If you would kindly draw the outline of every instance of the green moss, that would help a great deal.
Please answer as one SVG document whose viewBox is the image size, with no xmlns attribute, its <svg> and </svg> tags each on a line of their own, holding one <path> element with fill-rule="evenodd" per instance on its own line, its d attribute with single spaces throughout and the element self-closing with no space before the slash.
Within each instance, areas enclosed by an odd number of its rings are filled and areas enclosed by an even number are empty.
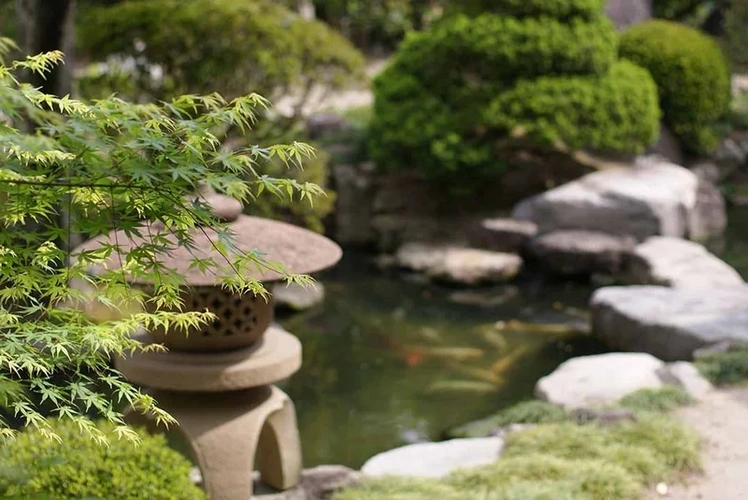
<svg viewBox="0 0 748 500">
<path fill-rule="evenodd" d="M 643 415 L 636 421 L 615 426 L 579 425 L 570 422 L 540 425 L 534 428 L 510 434 L 507 438 L 502 458 L 492 464 L 456 471 L 443 480 L 425 480 L 396 482 L 394 478 L 368 480 L 332 498 L 339 500 L 364 500 L 384 498 L 425 499 L 436 498 L 437 491 L 452 499 L 457 491 L 458 498 L 502 500 L 633 500 L 641 498 L 644 487 L 660 481 L 670 480 L 679 475 L 700 470 L 699 441 L 696 435 L 681 424 L 665 416 Z M 403 492 L 403 497 L 384 496 Z"/>
<path fill-rule="evenodd" d="M 478 437 L 487 436 L 495 429 L 512 424 L 536 424 L 562 422 L 568 419 L 567 413 L 560 406 L 537 400 L 521 402 L 500 411 L 489 417 L 454 428 L 448 432 L 450 437 L 459 438 Z"/>
<path fill-rule="evenodd" d="M 661 412 L 665 412 L 670 411 L 676 408 L 694 403 L 694 399 L 683 389 L 674 387 L 664 387 L 659 389 L 643 389 L 626 396 L 620 400 L 619 405 L 624 408 L 640 411 Z"/>
<path fill-rule="evenodd" d="M 352 488 L 344 490 L 333 495 L 332 500 L 424 500 L 428 499 L 465 500 L 465 494 L 445 483 L 426 479 L 421 479 L 394 477 L 385 477 L 371 480 L 364 480 Z"/>
<path fill-rule="evenodd" d="M 730 73 L 727 61 L 716 41 L 695 29 L 676 23 L 660 20 L 653 20 L 638 25 L 625 32 L 621 38 L 620 47 L 621 56 L 630 60 L 650 71 L 658 87 L 661 106 L 664 114 L 664 119 L 686 150 L 699 154 L 708 153 L 717 147 L 718 139 L 715 124 L 727 113 L 731 94 Z"/>
<path fill-rule="evenodd" d="M 718 353 L 698 359 L 695 363 L 700 372 L 715 385 L 731 385 L 745 383 L 748 379 L 748 348 L 739 348 L 722 353 Z"/>
<path fill-rule="evenodd" d="M 62 438 L 61 442 L 49 439 L 34 431 L 24 431 L 15 439 L 3 445 L 0 460 L 2 468 L 21 470 L 23 475 L 12 484 L 4 485 L 3 498 L 24 499 L 37 498 L 47 496 L 60 500 L 90 498 L 113 500 L 196 500 L 205 498 L 203 491 L 191 483 L 189 476 L 191 465 L 187 459 L 168 447 L 164 436 L 151 436 L 139 431 L 142 441 L 137 445 L 117 438 L 110 424 L 98 424 L 110 440 L 108 447 L 95 442 L 89 437 L 81 433 L 75 422 L 67 421 L 52 421 L 54 431 Z"/>
</svg>

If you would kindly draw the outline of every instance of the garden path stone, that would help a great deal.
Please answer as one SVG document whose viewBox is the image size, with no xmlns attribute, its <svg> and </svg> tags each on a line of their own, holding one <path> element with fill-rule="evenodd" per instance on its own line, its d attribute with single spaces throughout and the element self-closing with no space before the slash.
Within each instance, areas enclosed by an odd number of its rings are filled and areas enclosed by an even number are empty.
<svg viewBox="0 0 748 500">
<path fill-rule="evenodd" d="M 681 288 L 703 288 L 729 286 L 739 286 L 745 282 L 736 270 L 710 252 L 700 244 L 678 238 L 657 236 L 649 238 L 634 249 L 629 257 L 628 270 L 630 276 L 636 283 L 667 286 Z"/>
<path fill-rule="evenodd" d="M 714 215 L 710 204 L 708 214 L 698 212 L 700 205 L 697 201 L 701 181 L 692 171 L 655 156 L 639 157 L 631 167 L 613 168 L 595 172 L 520 202 L 513 211 L 512 217 L 536 222 L 540 234 L 563 229 L 575 229 L 601 232 L 622 236 L 634 236 L 639 242 L 656 235 L 683 237 L 699 240 L 713 236 L 703 232 L 710 226 L 705 222 L 709 214 Z"/>
<path fill-rule="evenodd" d="M 593 408 L 617 403 L 621 398 L 641 389 L 654 389 L 662 387 L 663 383 L 657 372 L 664 366 L 663 362 L 646 353 L 608 353 L 606 354 L 578 357 L 567 360 L 549 375 L 540 379 L 535 386 L 535 395 L 540 399 L 562 406 L 567 409 Z"/>
<path fill-rule="evenodd" d="M 748 285 L 712 288 L 672 288 L 642 285 L 638 286 L 600 288 L 593 295 L 590 301 L 593 333 L 614 349 L 627 351 L 646 352 L 666 361 L 691 360 L 696 350 L 726 341 L 739 344 L 748 343 Z"/>
<path fill-rule="evenodd" d="M 381 476 L 390 475 L 435 478 L 444 477 L 457 468 L 478 466 L 494 462 L 498 459 L 503 448 L 503 439 L 499 437 L 489 437 L 485 438 L 455 439 L 441 442 L 429 443 L 420 443 L 397 448 L 377 455 L 368 460 L 361 469 L 363 474 L 369 476 Z"/>
</svg>

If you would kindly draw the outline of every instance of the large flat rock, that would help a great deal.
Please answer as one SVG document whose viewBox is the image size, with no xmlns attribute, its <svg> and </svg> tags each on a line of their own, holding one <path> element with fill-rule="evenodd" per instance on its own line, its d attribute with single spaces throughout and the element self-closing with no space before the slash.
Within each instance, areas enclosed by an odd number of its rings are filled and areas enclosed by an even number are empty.
<svg viewBox="0 0 748 500">
<path fill-rule="evenodd" d="M 535 388 L 535 393 L 538 398 L 570 409 L 587 408 L 614 404 L 627 395 L 642 389 L 663 387 L 663 383 L 657 372 L 665 366 L 663 362 L 648 354 L 642 353 L 609 353 L 600 355 L 586 356 L 569 359 L 560 365 L 554 372 L 538 381 Z"/>
<path fill-rule="evenodd" d="M 515 207 L 512 216 L 518 219 L 530 220 L 536 223 L 541 234 L 564 229 L 586 230 L 613 234 L 619 236 L 633 236 L 640 242 L 651 236 L 660 235 L 689 238 L 698 240 L 712 236 L 704 233 L 711 226 L 704 221 L 708 214 L 703 213 L 698 202 L 700 181 L 694 173 L 683 167 L 670 163 L 659 157 L 640 157 L 632 166 L 608 169 L 592 173 L 523 201 Z M 711 204 L 707 212 L 714 216 Z"/>
<path fill-rule="evenodd" d="M 629 257 L 628 269 L 630 276 L 636 283 L 658 285 L 683 288 L 705 288 L 739 286 L 745 282 L 735 269 L 711 253 L 700 244 L 678 238 L 666 237 L 651 237 L 634 249 Z"/>
<path fill-rule="evenodd" d="M 377 455 L 368 460 L 361 469 L 364 475 L 371 476 L 383 476 L 387 475 L 436 478 L 444 477 L 457 468 L 472 467 L 492 463 L 498 459 L 503 448 L 503 439 L 499 437 L 456 439 L 433 443 L 420 443 L 397 448 Z"/>
<path fill-rule="evenodd" d="M 724 341 L 734 342 L 739 344 L 748 343 L 748 285 L 713 288 L 673 288 L 645 286 L 607 287 L 596 290 L 591 299 L 592 327 L 594 333 L 612 348 L 627 351 L 646 352 L 666 361 L 687 360 L 692 359 L 694 351 Z"/>
</svg>

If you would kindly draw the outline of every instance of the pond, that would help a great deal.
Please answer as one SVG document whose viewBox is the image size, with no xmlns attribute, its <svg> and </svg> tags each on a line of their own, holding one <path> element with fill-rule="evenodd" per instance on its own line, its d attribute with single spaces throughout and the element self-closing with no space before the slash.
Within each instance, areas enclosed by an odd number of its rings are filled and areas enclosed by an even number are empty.
<svg viewBox="0 0 748 500">
<path fill-rule="evenodd" d="M 347 251 L 343 261 L 332 271 L 319 278 L 327 292 L 324 305 L 305 313 L 281 318 L 282 325 L 301 339 L 304 347 L 304 367 L 283 386 L 296 404 L 306 466 L 337 463 L 356 468 L 372 455 L 413 441 L 443 439 L 446 429 L 482 417 L 518 401 L 531 398 L 535 382 L 570 357 L 601 352 L 605 348 L 589 336 L 547 328 L 533 328 L 523 324 L 566 324 L 584 329 L 588 323 L 587 302 L 593 287 L 576 283 L 544 283 L 539 277 L 525 276 L 514 284 L 472 291 L 444 288 L 375 269 L 369 255 Z M 712 249 L 748 278 L 748 208 L 730 210 L 727 235 Z"/>
<path fill-rule="evenodd" d="M 319 278 L 327 290 L 325 304 L 311 311 L 280 319 L 283 326 L 301 339 L 304 349 L 303 368 L 283 386 L 296 404 L 306 466 L 335 463 L 359 468 L 373 454 L 419 440 L 440 439 L 448 428 L 488 415 L 507 405 L 531 397 L 535 382 L 570 356 L 599 352 L 603 347 L 590 338 L 577 332 L 588 324 L 585 309 L 591 288 L 575 284 L 543 284 L 531 276 L 515 284 L 471 291 L 437 287 L 374 269 L 369 256 L 349 251 L 335 270 Z M 523 322 L 535 322 L 556 327 L 528 328 Z"/>
</svg>

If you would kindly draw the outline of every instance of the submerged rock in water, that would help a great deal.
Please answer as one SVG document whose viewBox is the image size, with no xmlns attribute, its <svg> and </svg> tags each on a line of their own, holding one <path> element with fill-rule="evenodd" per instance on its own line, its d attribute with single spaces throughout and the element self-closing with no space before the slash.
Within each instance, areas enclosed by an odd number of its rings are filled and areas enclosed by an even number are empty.
<svg viewBox="0 0 748 500">
<path fill-rule="evenodd" d="M 652 286 L 606 287 L 596 291 L 591 298 L 592 332 L 614 349 L 649 353 L 666 361 L 690 360 L 696 350 L 725 341 L 739 344 L 748 342 L 748 284 L 730 287 L 708 288 L 671 288 Z"/>
<path fill-rule="evenodd" d="M 623 397 L 639 390 L 649 388 L 654 389 L 662 387 L 663 383 L 658 374 L 658 370 L 664 366 L 663 362 L 646 353 L 609 353 L 598 355 L 578 357 L 567 360 L 549 375 L 540 379 L 535 387 L 535 394 L 539 399 L 563 406 L 568 409 L 587 408 L 615 404 Z"/>
<path fill-rule="evenodd" d="M 417 272 L 422 272 L 433 279 L 463 285 L 474 285 L 483 283 L 502 282 L 513 278 L 519 271 L 523 262 L 519 256 L 511 254 L 437 244 L 417 243 L 408 243 L 401 246 L 396 253 L 395 257 L 399 266 Z"/>
<path fill-rule="evenodd" d="M 447 251 L 442 261 L 427 271 L 428 275 L 435 279 L 463 285 L 474 285 L 485 283 L 503 282 L 512 279 L 517 275 L 522 265 L 522 259 L 517 255 L 466 248 L 455 248 Z"/>
<path fill-rule="evenodd" d="M 369 476 L 388 476 L 386 475 L 437 478 L 444 477 L 454 470 L 465 467 L 473 467 L 491 463 L 499 459 L 503 446 L 503 439 L 496 437 L 489 438 L 457 439 L 434 443 L 421 443 L 397 448 L 377 455 L 368 460 L 361 468 L 363 474 Z"/>
<path fill-rule="evenodd" d="M 282 308 L 287 308 L 295 311 L 299 311 L 309 309 L 323 302 L 325 295 L 324 285 L 319 282 L 304 286 L 294 283 L 289 284 L 281 283 L 275 285 L 272 289 L 272 293 L 277 307 Z"/>
<path fill-rule="evenodd" d="M 528 246 L 528 253 L 544 268 L 550 272 L 563 275 L 590 275 L 594 273 L 615 274 L 622 270 L 625 254 L 634 247 L 636 241 L 629 237 L 620 237 L 600 232 L 577 230 L 559 230 L 542 235 L 531 240 Z"/>
<path fill-rule="evenodd" d="M 575 229 L 601 232 L 624 236 L 632 236 L 641 241 L 651 236 L 662 235 L 701 240 L 715 235 L 703 233 L 710 226 L 704 220 L 714 216 L 712 204 L 708 204 L 708 213 L 702 213 L 698 201 L 700 181 L 694 173 L 683 167 L 670 163 L 659 157 L 640 157 L 632 167 L 613 168 L 592 173 L 524 201 L 514 207 L 513 217 L 533 221 L 538 225 L 540 234 L 565 229 Z"/>
<path fill-rule="evenodd" d="M 651 237 L 634 249 L 628 260 L 628 272 L 631 279 L 638 283 L 685 288 L 697 288 L 731 286 L 738 286 L 745 283 L 738 272 L 698 243 L 670 237 Z"/>
</svg>

